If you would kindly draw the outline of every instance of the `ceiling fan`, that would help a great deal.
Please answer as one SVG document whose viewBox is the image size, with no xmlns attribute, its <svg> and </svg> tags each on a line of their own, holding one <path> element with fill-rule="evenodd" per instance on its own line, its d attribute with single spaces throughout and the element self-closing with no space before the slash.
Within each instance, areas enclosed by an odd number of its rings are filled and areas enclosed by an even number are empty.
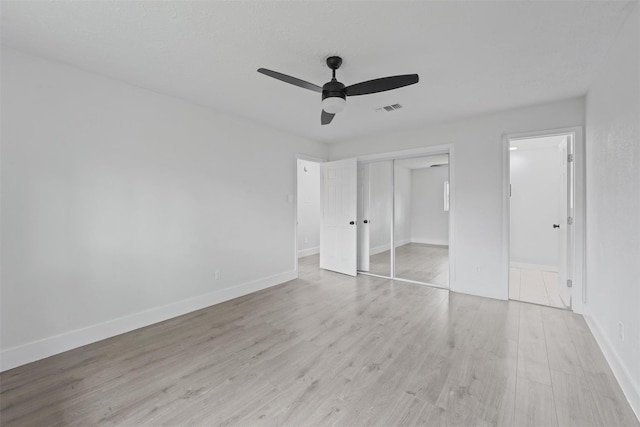
<svg viewBox="0 0 640 427">
<path fill-rule="evenodd" d="M 344 108 L 347 96 L 353 96 L 369 94 L 386 91 L 418 83 L 419 79 L 417 74 L 398 75 L 371 80 L 347 86 L 336 80 L 336 70 L 339 69 L 342 63 L 342 58 L 338 56 L 329 56 L 326 61 L 327 65 L 332 71 L 332 80 L 326 83 L 321 87 L 312 83 L 287 75 L 274 71 L 259 67 L 258 72 L 293 85 L 317 92 L 322 92 L 322 105 L 321 124 L 326 125 L 331 122 L 335 114 L 341 112 Z"/>
</svg>

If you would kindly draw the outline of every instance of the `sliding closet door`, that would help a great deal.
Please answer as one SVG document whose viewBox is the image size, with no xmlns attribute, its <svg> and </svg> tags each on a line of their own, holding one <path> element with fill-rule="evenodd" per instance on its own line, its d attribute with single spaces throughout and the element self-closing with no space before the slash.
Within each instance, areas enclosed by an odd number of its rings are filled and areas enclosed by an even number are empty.
<svg viewBox="0 0 640 427">
<path fill-rule="evenodd" d="M 449 287 L 448 234 L 449 225 L 448 182 L 448 155 L 436 155 L 417 158 L 398 160 L 394 161 L 394 220 L 395 278 L 403 279 L 443 287 Z"/>
<path fill-rule="evenodd" d="M 404 160 L 395 160 L 393 169 L 394 195 L 394 243 L 395 277 L 410 280 L 419 280 L 415 270 L 419 269 L 419 260 L 412 254 L 411 235 L 411 210 L 412 204 L 411 195 L 411 177 L 412 173 L 411 164 Z"/>
<path fill-rule="evenodd" d="M 363 231 L 367 233 L 369 248 L 369 261 L 368 272 L 374 274 L 391 278 L 391 232 L 393 201 L 393 168 L 391 160 L 367 163 L 367 175 L 368 179 L 367 192 L 364 205 L 363 214 L 361 218 Z"/>
</svg>

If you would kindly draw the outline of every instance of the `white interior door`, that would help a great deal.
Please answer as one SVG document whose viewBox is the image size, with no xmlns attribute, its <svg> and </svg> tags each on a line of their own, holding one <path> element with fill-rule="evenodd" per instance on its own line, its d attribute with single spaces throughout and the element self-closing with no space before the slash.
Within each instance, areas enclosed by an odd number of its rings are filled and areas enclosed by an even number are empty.
<svg viewBox="0 0 640 427">
<path fill-rule="evenodd" d="M 357 212 L 358 258 L 357 270 L 367 272 L 370 268 L 370 239 L 369 220 L 368 220 L 370 208 L 370 164 L 358 164 L 358 170 L 357 201 L 358 199 Z"/>
<path fill-rule="evenodd" d="M 573 217 L 572 170 L 573 163 L 568 161 L 569 155 L 572 154 L 570 138 L 568 136 L 567 139 L 559 145 L 560 181 L 559 210 L 560 217 L 558 222 L 559 226 L 558 230 L 559 252 L 559 265 L 558 284 L 560 292 L 560 296 L 566 306 L 571 308 L 571 289 L 568 284 L 573 276 L 573 227 L 568 219 Z"/>
<path fill-rule="evenodd" d="M 354 276 L 357 274 L 357 164 L 356 159 L 348 159 L 340 161 L 321 163 L 321 205 L 320 260 L 320 268 Z"/>
</svg>

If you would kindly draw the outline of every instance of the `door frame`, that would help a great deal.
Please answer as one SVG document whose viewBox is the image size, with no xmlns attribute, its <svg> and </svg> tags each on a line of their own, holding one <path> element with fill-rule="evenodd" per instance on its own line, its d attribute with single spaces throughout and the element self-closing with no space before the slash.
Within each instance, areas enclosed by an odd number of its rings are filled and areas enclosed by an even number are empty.
<svg viewBox="0 0 640 427">
<path fill-rule="evenodd" d="M 535 138 L 548 136 L 573 135 L 574 173 L 573 181 L 574 199 L 574 237 L 573 258 L 574 262 L 573 283 L 571 294 L 572 307 L 569 308 L 576 313 L 585 314 L 585 310 L 587 298 L 585 277 L 586 217 L 586 206 L 585 189 L 586 181 L 585 167 L 586 163 L 585 146 L 582 127 L 568 127 L 546 130 L 503 134 L 502 141 L 502 157 L 503 211 L 502 219 L 503 225 L 502 281 L 507 299 L 509 295 L 510 247 L 510 200 L 509 195 L 510 173 L 510 140 L 517 139 Z"/>
<path fill-rule="evenodd" d="M 295 153 L 294 156 L 294 184 L 293 205 L 294 214 L 293 218 L 294 240 L 294 270 L 297 279 L 298 276 L 298 161 L 301 160 L 309 161 L 321 164 L 327 161 L 325 158 L 315 157 L 303 154 Z M 320 188 L 318 188 L 318 192 L 320 192 Z"/>
<path fill-rule="evenodd" d="M 443 154 L 448 154 L 449 158 L 449 247 L 448 251 L 449 257 L 449 287 L 443 287 L 433 284 L 427 284 L 420 282 L 395 277 L 395 243 L 394 239 L 395 209 L 392 210 L 391 221 L 391 235 L 390 240 L 391 256 L 391 274 L 390 279 L 398 281 L 420 284 L 421 285 L 456 291 L 455 271 L 455 170 L 455 153 L 454 144 L 443 144 L 424 147 L 388 152 L 365 155 L 356 157 L 357 162 L 368 163 L 388 160 L 392 161 L 410 158 Z M 392 200 L 393 205 L 395 206 L 395 182 L 391 182 L 394 188 Z M 357 272 L 360 274 L 370 275 L 380 277 L 386 277 L 364 272 Z M 392 173 L 392 181 L 396 177 Z"/>
</svg>

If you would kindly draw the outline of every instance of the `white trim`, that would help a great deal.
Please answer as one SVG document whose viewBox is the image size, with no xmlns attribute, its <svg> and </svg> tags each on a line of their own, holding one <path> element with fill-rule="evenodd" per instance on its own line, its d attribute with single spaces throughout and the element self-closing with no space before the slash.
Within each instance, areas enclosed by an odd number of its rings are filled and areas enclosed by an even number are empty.
<svg viewBox="0 0 640 427">
<path fill-rule="evenodd" d="M 396 160 L 392 159 L 388 160 L 391 164 L 391 205 L 390 232 L 390 239 L 389 243 L 390 251 L 390 267 L 389 272 L 390 278 L 395 277 L 396 273 L 396 259 L 395 242 L 396 236 L 395 232 L 396 216 L 396 184 L 395 161 Z"/>
<path fill-rule="evenodd" d="M 448 246 L 449 244 L 449 240 L 447 239 L 429 239 L 415 238 L 411 238 L 411 243 L 415 243 L 440 246 Z"/>
<path fill-rule="evenodd" d="M 560 267 L 556 266 L 544 265 L 528 263 L 519 262 L 511 261 L 509 266 L 512 268 L 520 268 L 532 270 L 539 270 L 553 272 L 558 272 Z"/>
<path fill-rule="evenodd" d="M 373 248 L 370 248 L 370 255 L 374 255 L 385 252 L 390 250 L 390 244 L 384 244 Z"/>
<path fill-rule="evenodd" d="M 451 144 L 445 144 L 441 145 L 431 146 L 388 152 L 357 156 L 357 162 L 370 162 L 382 160 L 399 160 L 407 158 L 417 157 L 429 155 L 445 154 L 449 154 L 454 146 Z M 451 164 L 451 157 L 449 161 Z"/>
<path fill-rule="evenodd" d="M 292 280 L 297 278 L 297 271 L 289 271 L 252 281 L 232 287 L 218 290 L 196 297 L 187 299 L 118 318 L 83 328 L 67 332 L 3 350 L 0 354 L 0 370 L 3 371 L 102 340 L 147 326 L 246 295 Z"/>
<path fill-rule="evenodd" d="M 456 175 L 455 173 L 456 167 L 455 155 L 454 154 L 455 148 L 452 143 L 448 148 L 449 162 L 449 172 L 448 176 L 449 188 L 449 226 L 448 237 L 449 241 L 448 246 L 449 272 L 449 290 L 457 290 L 455 263 L 456 258 L 455 253 L 455 218 L 457 210 L 456 209 L 455 187 Z"/>
<path fill-rule="evenodd" d="M 407 244 L 411 243 L 411 239 L 410 238 L 406 238 L 406 239 L 399 240 L 395 242 L 395 247 L 397 248 L 401 246 L 403 246 Z"/>
<path fill-rule="evenodd" d="M 510 261 L 510 172 L 510 136 L 503 134 L 502 149 L 502 182 L 503 186 L 502 203 L 502 270 L 501 279 L 503 286 L 501 293 L 504 299 L 509 299 Z"/>
<path fill-rule="evenodd" d="M 640 385 L 636 382 L 626 366 L 606 336 L 593 316 L 587 315 L 583 315 L 587 324 L 613 372 L 615 377 L 637 418 L 640 420 Z"/>
<path fill-rule="evenodd" d="M 298 250 L 297 255 L 298 253 L 298 258 L 304 257 L 312 255 L 318 254 L 320 250 L 319 246 L 314 247 L 300 250 Z"/>
<path fill-rule="evenodd" d="M 571 310 L 580 314 L 584 313 L 586 301 L 586 285 L 585 274 L 586 264 L 585 259 L 586 253 L 585 249 L 586 223 L 586 177 L 585 143 L 581 126 L 556 129 L 518 133 L 503 134 L 502 160 L 503 202 L 502 224 L 503 231 L 502 272 L 503 292 L 508 300 L 509 287 L 510 245 L 510 208 L 509 204 L 510 158 L 509 144 L 510 140 L 526 139 L 537 137 L 574 134 L 574 254 L 573 286 L 571 290 Z"/>
</svg>

